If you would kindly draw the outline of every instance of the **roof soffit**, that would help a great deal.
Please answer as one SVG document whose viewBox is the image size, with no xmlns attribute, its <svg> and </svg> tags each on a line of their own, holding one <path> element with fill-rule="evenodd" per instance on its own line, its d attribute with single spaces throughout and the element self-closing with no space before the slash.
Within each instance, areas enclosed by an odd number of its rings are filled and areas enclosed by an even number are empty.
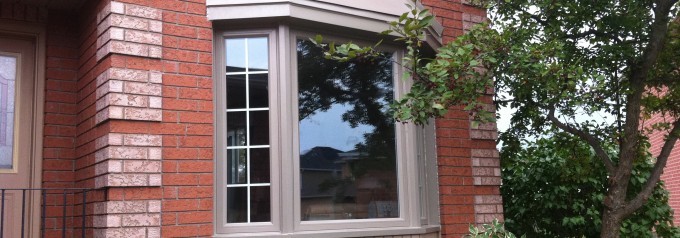
<svg viewBox="0 0 680 238">
<path fill-rule="evenodd" d="M 213 20 L 226 20 L 249 19 L 273 17 L 286 17 L 358 29 L 373 32 L 381 32 L 389 28 L 389 22 L 397 20 L 399 15 L 410 10 L 405 4 L 412 4 L 412 0 L 286 0 L 207 0 L 208 19 Z M 436 21 L 429 30 L 428 43 L 434 47 L 440 46 L 443 27 Z"/>
</svg>

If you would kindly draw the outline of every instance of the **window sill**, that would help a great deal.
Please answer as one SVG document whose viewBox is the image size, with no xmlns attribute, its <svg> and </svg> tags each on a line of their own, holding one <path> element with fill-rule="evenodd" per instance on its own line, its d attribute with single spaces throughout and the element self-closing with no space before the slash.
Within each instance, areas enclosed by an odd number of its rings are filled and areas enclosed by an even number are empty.
<svg viewBox="0 0 680 238">
<path fill-rule="evenodd" d="M 354 229 L 335 230 L 313 231 L 306 231 L 284 234 L 277 232 L 248 233 L 218 234 L 213 235 L 214 238 L 250 237 L 285 238 L 317 238 L 321 236 L 325 238 L 361 237 L 382 236 L 416 235 L 426 234 L 440 231 L 440 226 L 425 226 L 423 227 L 409 227 L 387 228 Z"/>
</svg>

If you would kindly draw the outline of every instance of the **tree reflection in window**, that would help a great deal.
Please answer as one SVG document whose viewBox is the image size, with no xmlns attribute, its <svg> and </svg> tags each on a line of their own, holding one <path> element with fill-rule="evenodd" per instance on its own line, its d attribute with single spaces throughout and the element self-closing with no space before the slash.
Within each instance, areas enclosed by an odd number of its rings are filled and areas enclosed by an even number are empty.
<svg viewBox="0 0 680 238">
<path fill-rule="evenodd" d="M 389 103 L 394 99 L 393 72 L 393 62 L 391 56 L 366 58 L 362 56 L 347 62 L 341 62 L 324 59 L 323 50 L 307 40 L 298 40 L 297 45 L 298 69 L 298 106 L 300 133 L 300 155 L 301 198 L 302 219 L 307 221 L 312 220 L 391 218 L 399 216 L 395 132 L 395 122 L 389 114 Z"/>
</svg>

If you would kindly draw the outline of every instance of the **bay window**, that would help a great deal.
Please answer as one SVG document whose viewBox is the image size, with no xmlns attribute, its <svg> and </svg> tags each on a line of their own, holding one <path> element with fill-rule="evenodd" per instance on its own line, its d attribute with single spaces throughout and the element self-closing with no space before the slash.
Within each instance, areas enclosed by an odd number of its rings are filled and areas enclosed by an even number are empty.
<svg viewBox="0 0 680 238">
<path fill-rule="evenodd" d="M 284 24 L 273 18 L 247 23 L 217 25 L 214 39 L 215 59 L 215 188 L 215 237 L 360 237 L 427 233 L 438 230 L 438 206 L 433 126 L 417 127 L 411 124 L 396 122 L 389 113 L 389 104 L 407 90 L 409 82 L 400 79 L 404 69 L 398 64 L 403 54 L 403 46 L 385 46 L 380 49 L 382 57 L 360 58 L 345 62 L 324 59 L 323 50 L 307 39 L 320 32 L 328 41 L 373 44 L 372 33 L 346 31 L 329 31 L 318 26 L 310 28 L 304 23 Z"/>
</svg>

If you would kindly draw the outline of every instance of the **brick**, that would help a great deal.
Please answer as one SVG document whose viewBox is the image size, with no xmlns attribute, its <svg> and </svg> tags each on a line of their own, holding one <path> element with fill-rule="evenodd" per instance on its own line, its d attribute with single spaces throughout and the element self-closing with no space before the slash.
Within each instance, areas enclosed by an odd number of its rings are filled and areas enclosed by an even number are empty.
<svg viewBox="0 0 680 238">
<path fill-rule="evenodd" d="M 159 9 L 148 7 L 130 4 L 126 4 L 125 9 L 125 14 L 132 16 L 143 18 L 159 20 L 163 19 L 162 18 L 162 11 Z"/>
<path fill-rule="evenodd" d="M 144 161 L 134 160 L 132 161 L 124 161 L 123 164 L 123 171 L 121 172 L 128 173 L 160 173 L 161 171 L 161 165 L 160 161 Z"/>
<path fill-rule="evenodd" d="M 106 202 L 95 203 L 94 210 L 95 214 L 112 214 L 133 213 L 143 213 L 147 211 L 147 201 L 108 201 Z"/>
<path fill-rule="evenodd" d="M 122 226 L 128 227 L 149 226 L 159 226 L 160 224 L 160 214 L 134 214 L 130 215 L 122 215 Z"/>
<path fill-rule="evenodd" d="M 133 42 L 147 44 L 158 45 L 162 45 L 162 35 L 159 33 L 147 32 L 135 30 L 125 30 L 124 35 L 124 40 L 129 42 Z"/>
</svg>

